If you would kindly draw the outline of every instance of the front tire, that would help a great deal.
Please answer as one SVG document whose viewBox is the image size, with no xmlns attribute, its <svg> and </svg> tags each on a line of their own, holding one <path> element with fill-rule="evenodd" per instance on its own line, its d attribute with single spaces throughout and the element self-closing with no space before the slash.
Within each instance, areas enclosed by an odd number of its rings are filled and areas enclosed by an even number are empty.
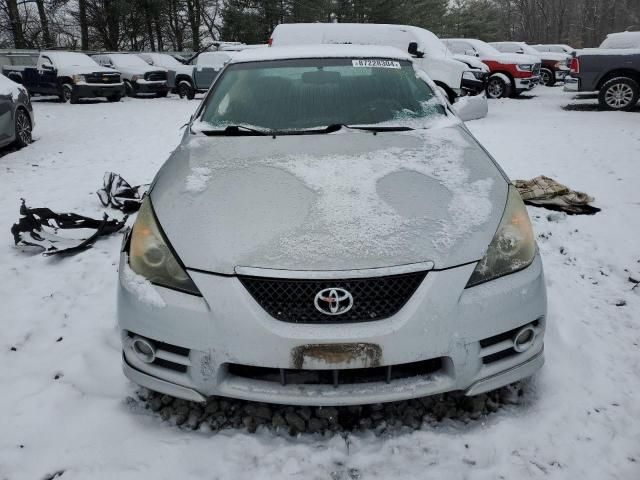
<svg viewBox="0 0 640 480">
<path fill-rule="evenodd" d="M 186 98 L 190 100 L 194 99 L 195 95 L 195 90 L 189 82 L 185 81 L 181 81 L 178 86 L 177 90 L 180 98 Z"/>
<path fill-rule="evenodd" d="M 629 111 L 634 108 L 640 97 L 640 85 L 634 79 L 627 77 L 617 77 L 609 80 L 601 87 L 599 94 L 599 103 L 602 108 L 607 110 L 622 111 Z"/>
<path fill-rule="evenodd" d="M 511 96 L 512 90 L 510 84 L 505 81 L 505 79 L 497 75 L 493 75 L 495 76 L 490 77 L 486 88 L 486 92 L 488 97 L 493 99 L 497 99 L 504 98 Z"/>
<path fill-rule="evenodd" d="M 23 148 L 32 143 L 32 125 L 30 117 L 23 108 L 19 108 L 16 112 L 15 119 L 15 145 L 19 148 Z"/>
<path fill-rule="evenodd" d="M 126 80 L 124 80 L 125 90 L 126 96 L 130 97 L 134 97 L 136 96 L 134 88 L 130 81 Z"/>
<path fill-rule="evenodd" d="M 548 69 L 542 69 L 540 71 L 541 83 L 542 83 L 546 86 L 551 87 L 555 86 L 556 82 L 556 80 L 554 72 Z"/>
<path fill-rule="evenodd" d="M 60 100 L 63 103 L 76 103 L 72 101 L 73 97 L 73 86 L 70 84 L 63 84 L 61 89 Z"/>
</svg>

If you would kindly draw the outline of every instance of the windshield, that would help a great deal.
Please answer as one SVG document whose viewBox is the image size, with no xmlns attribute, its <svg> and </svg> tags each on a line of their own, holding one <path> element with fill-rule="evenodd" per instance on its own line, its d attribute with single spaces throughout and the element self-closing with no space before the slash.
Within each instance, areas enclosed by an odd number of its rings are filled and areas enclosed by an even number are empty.
<svg viewBox="0 0 640 480">
<path fill-rule="evenodd" d="M 197 65 L 200 66 L 212 67 L 215 69 L 219 70 L 232 58 L 232 54 L 223 53 L 217 52 L 212 52 L 210 53 L 203 53 L 198 56 L 197 61 Z"/>
<path fill-rule="evenodd" d="M 472 40 L 471 43 L 476 50 L 483 56 L 493 56 L 498 55 L 502 53 L 491 45 L 483 41 L 479 40 Z"/>
<path fill-rule="evenodd" d="M 234 64 L 228 67 L 214 86 L 212 93 L 206 98 L 201 120 L 216 129 L 231 125 L 241 125 L 270 130 L 303 130 L 338 124 L 347 125 L 373 125 L 385 123 L 396 126 L 424 127 L 427 119 L 444 113 L 444 108 L 436 99 L 433 92 L 425 82 L 419 78 L 410 62 L 378 59 L 320 59 L 286 60 Z"/>
<path fill-rule="evenodd" d="M 539 56 L 539 52 L 528 44 L 522 44 L 521 46 L 524 53 L 527 54 L 537 56 Z"/>
<path fill-rule="evenodd" d="M 166 54 L 154 54 L 152 57 L 156 65 L 167 67 L 178 66 L 184 65 L 170 55 Z"/>
<path fill-rule="evenodd" d="M 94 68 L 98 66 L 96 62 L 88 56 L 84 54 L 80 53 L 70 52 L 43 52 L 44 55 L 48 56 L 53 59 L 53 61 L 60 65 L 71 66 L 75 66 L 90 67 Z"/>
<path fill-rule="evenodd" d="M 147 67 L 149 66 L 146 62 L 136 55 L 130 54 L 111 54 L 110 57 L 115 66 L 126 67 Z"/>
</svg>

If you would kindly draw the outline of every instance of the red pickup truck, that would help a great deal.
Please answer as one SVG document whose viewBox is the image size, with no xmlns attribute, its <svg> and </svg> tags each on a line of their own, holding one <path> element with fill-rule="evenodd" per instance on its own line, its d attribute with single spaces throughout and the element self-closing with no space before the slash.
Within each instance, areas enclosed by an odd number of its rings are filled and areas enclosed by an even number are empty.
<svg viewBox="0 0 640 480">
<path fill-rule="evenodd" d="M 475 39 L 443 39 L 443 41 L 453 53 L 476 56 L 490 68 L 490 77 L 487 84 L 487 97 L 492 98 L 499 98 L 516 96 L 523 92 L 533 89 L 540 81 L 540 73 L 541 63 L 538 57 L 520 54 L 509 54 L 500 52 L 485 42 Z"/>
</svg>

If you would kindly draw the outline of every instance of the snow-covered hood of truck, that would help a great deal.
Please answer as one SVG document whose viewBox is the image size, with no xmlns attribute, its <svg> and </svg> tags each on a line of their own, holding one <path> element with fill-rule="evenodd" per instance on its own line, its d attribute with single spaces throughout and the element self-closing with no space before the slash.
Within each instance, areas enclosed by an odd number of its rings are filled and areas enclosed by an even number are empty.
<svg viewBox="0 0 640 480">
<path fill-rule="evenodd" d="M 157 175 L 151 191 L 151 199 L 159 222 L 178 255 L 187 267 L 231 275 L 239 266 L 292 270 L 346 270 L 384 267 L 432 261 L 437 269 L 478 261 L 483 257 L 501 219 L 507 196 L 507 180 L 463 125 L 374 135 L 369 132 L 341 131 L 335 134 L 232 137 L 210 137 L 188 134 Z"/>
<path fill-rule="evenodd" d="M 493 60 L 501 63 L 510 64 L 532 64 L 541 63 L 541 58 L 525 54 L 507 53 L 494 54 L 491 58 L 485 58 L 490 61 Z"/>
<path fill-rule="evenodd" d="M 565 61 L 571 58 L 571 56 L 567 54 L 552 52 L 540 52 L 539 57 L 544 60 L 560 62 Z"/>
<path fill-rule="evenodd" d="M 109 73 L 111 74 L 120 72 L 113 69 L 107 68 L 97 65 L 95 67 L 89 66 L 77 66 L 71 65 L 67 66 L 63 65 L 57 65 L 58 76 L 63 76 L 84 75 L 92 73 Z"/>
<path fill-rule="evenodd" d="M 147 73 L 152 72 L 166 72 L 167 70 L 166 68 L 157 66 L 132 66 L 134 67 L 126 66 L 118 66 L 117 70 L 121 72 L 124 77 L 130 78 L 134 75 L 143 76 Z"/>
<path fill-rule="evenodd" d="M 453 58 L 466 64 L 475 69 L 479 69 L 485 71 L 489 71 L 488 67 L 480 60 L 476 57 L 467 55 L 459 54 L 453 54 Z"/>
</svg>

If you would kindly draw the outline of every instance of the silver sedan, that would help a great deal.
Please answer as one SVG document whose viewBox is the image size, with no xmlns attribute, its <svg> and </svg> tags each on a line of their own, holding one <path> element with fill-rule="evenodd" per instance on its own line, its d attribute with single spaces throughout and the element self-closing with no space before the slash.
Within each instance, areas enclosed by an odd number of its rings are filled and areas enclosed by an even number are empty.
<svg viewBox="0 0 640 480">
<path fill-rule="evenodd" d="M 319 405 L 364 404 L 400 400 L 456 390 L 475 395 L 530 376 L 543 365 L 543 340 L 547 311 L 543 268 L 525 206 L 505 174 L 437 94 L 434 83 L 403 52 L 385 47 L 327 46 L 278 48 L 241 52 L 223 69 L 191 121 L 181 143 L 159 171 L 121 252 L 118 304 L 125 373 L 135 384 L 197 402 L 216 395 L 276 403 Z"/>
</svg>

